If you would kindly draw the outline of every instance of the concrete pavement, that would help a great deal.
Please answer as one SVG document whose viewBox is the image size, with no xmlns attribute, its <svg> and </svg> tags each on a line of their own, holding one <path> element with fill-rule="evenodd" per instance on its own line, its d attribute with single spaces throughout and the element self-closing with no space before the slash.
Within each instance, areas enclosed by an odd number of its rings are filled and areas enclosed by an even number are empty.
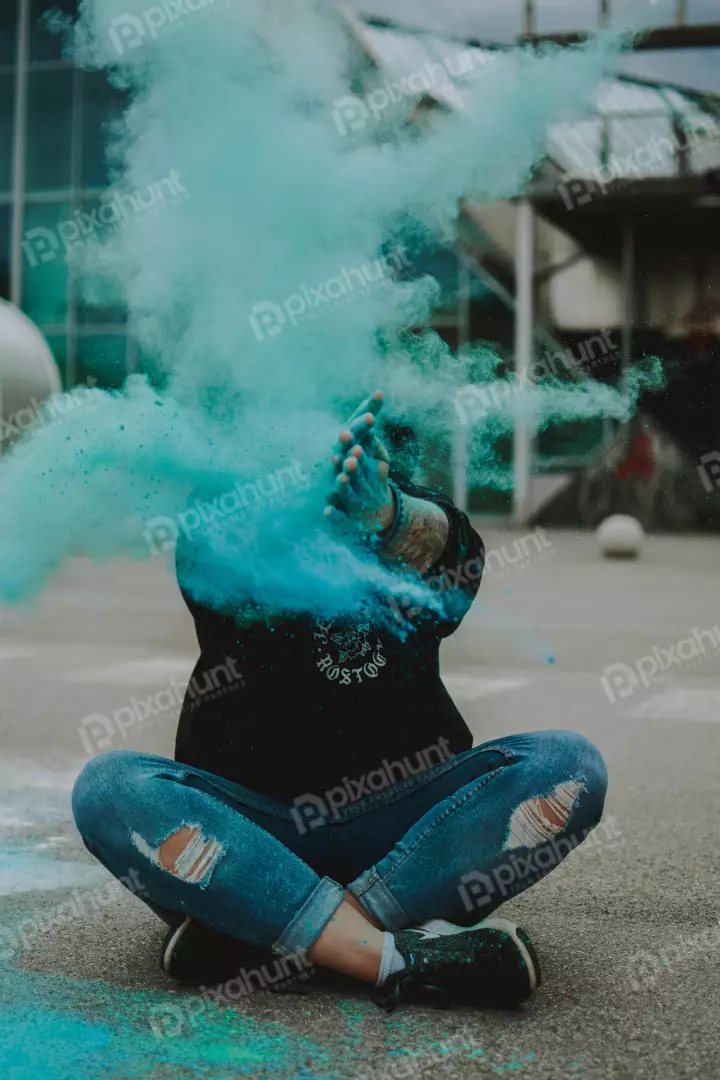
<svg viewBox="0 0 720 1080">
<path fill-rule="evenodd" d="M 71 780 L 93 750 L 92 731 L 80 722 L 92 713 L 109 715 L 187 680 L 197 652 L 191 622 L 162 561 L 100 565 L 77 561 L 64 570 L 34 610 L 0 612 L 1 721 L 3 737 L 0 788 L 0 1071 L 14 1080 L 269 1077 L 471 1077 L 519 1073 L 530 1080 L 713 1079 L 720 1075 L 717 1003 L 720 998 L 720 783 L 720 632 L 713 648 L 713 627 L 720 624 L 720 542 L 713 538 L 652 538 L 639 563 L 601 562 L 589 536 L 548 532 L 542 544 L 516 544 L 522 535 L 486 531 L 487 548 L 495 553 L 480 599 L 443 654 L 443 675 L 480 741 L 522 730 L 569 726 L 593 739 L 607 758 L 611 780 L 604 827 L 545 881 L 501 909 L 531 930 L 543 964 L 544 985 L 532 1008 L 514 1015 L 407 1007 L 386 1017 L 352 983 L 281 997 L 262 993 L 220 1006 L 169 984 L 157 969 L 157 952 L 164 928 L 137 899 L 113 889 L 110 877 L 85 854 L 69 818 Z M 116 730 L 110 744 L 171 754 L 177 709 L 170 704 Z"/>
</svg>

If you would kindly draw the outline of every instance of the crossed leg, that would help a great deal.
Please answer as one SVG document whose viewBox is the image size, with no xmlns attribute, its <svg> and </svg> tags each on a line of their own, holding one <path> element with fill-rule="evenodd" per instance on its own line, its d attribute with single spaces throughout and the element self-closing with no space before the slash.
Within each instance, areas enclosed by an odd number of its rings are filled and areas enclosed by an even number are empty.
<svg viewBox="0 0 720 1080">
<path fill-rule="evenodd" d="M 262 797 L 228 781 L 172 761 L 128 752 L 105 754 L 88 763 L 75 784 L 73 803 L 77 826 L 89 850 L 119 879 L 139 881 L 139 896 L 153 906 L 179 912 L 228 935 L 280 954 L 306 953 L 313 962 L 373 983 L 377 980 L 384 933 L 440 917 L 469 926 L 552 870 L 601 819 L 607 779 L 600 754 L 587 740 L 567 732 L 546 732 L 508 738 L 457 756 L 406 793 L 390 794 L 387 805 L 374 808 L 370 825 L 361 813 L 337 826 L 361 872 L 344 885 L 312 868 L 321 864 L 298 833 L 287 806 Z M 374 836 L 381 857 L 371 863 L 368 835 Z"/>
</svg>

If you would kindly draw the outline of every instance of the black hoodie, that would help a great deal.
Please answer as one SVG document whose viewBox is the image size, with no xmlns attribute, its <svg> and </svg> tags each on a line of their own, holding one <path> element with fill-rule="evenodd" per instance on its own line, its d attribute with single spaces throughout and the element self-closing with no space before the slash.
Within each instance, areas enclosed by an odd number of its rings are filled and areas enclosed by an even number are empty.
<svg viewBox="0 0 720 1080">
<path fill-rule="evenodd" d="M 178 547 L 178 582 L 194 619 L 201 653 L 182 709 L 176 743 L 176 760 L 235 781 L 253 790 L 289 802 L 311 791 L 320 795 L 349 777 L 357 780 L 386 762 L 415 756 L 432 747 L 444 746 L 451 755 L 469 749 L 473 741 L 469 730 L 442 683 L 439 672 L 440 641 L 456 629 L 478 590 L 484 558 L 484 545 L 466 517 L 446 495 L 397 479 L 406 494 L 434 502 L 447 514 L 450 528 L 445 551 L 425 577 L 448 604 L 446 615 L 404 607 L 389 598 L 388 606 L 396 619 L 407 619 L 414 628 L 404 638 L 364 620 L 323 622 L 309 616 L 264 619 L 247 625 L 198 604 L 183 588 L 183 580 L 193 556 L 191 543 Z"/>
</svg>

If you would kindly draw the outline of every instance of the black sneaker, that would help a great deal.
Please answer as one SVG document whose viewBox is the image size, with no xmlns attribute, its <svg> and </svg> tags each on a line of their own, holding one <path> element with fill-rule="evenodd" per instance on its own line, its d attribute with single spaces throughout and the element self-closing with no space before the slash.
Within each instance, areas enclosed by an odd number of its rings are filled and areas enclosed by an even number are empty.
<svg viewBox="0 0 720 1080">
<path fill-rule="evenodd" d="M 466 1005 L 512 1009 L 530 1001 L 541 982 L 538 958 L 528 934 L 513 923 L 503 919 L 490 919 L 469 930 L 439 934 L 425 928 L 403 930 L 395 933 L 395 943 L 406 964 L 404 969 L 390 976 L 374 995 L 376 1002 L 391 1012 L 402 1001 L 413 1001 L 441 1006 Z"/>
<path fill-rule="evenodd" d="M 161 954 L 161 968 L 168 975 L 184 985 L 199 986 L 217 986 L 240 979 L 251 993 L 256 990 L 283 991 L 300 991 L 314 971 L 308 958 L 292 957 L 279 958 L 270 951 L 245 943 L 206 926 L 188 917 L 179 925 L 168 930 L 163 942 Z"/>
</svg>

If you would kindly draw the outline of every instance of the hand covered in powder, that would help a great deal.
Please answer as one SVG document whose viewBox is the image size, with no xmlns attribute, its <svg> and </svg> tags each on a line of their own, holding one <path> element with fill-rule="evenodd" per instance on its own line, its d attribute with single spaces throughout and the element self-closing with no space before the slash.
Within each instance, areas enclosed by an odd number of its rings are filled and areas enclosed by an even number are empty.
<svg viewBox="0 0 720 1080">
<path fill-rule="evenodd" d="M 383 443 L 374 433 L 375 420 L 382 407 L 383 396 L 381 391 L 377 391 L 355 410 L 346 427 L 340 434 L 332 460 L 335 479 L 332 493 L 328 497 L 328 505 L 325 510 L 325 517 L 336 524 L 351 524 L 368 534 L 384 531 L 392 525 L 396 511 L 394 496 L 388 482 L 390 457 Z"/>
</svg>

